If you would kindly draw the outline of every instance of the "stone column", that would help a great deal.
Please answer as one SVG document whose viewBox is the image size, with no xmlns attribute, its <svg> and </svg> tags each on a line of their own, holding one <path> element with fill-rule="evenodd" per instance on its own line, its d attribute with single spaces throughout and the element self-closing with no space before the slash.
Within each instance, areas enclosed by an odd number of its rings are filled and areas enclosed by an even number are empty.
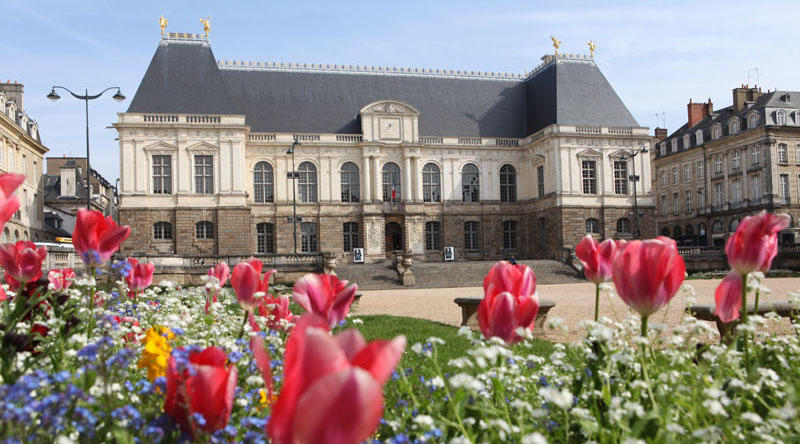
<svg viewBox="0 0 800 444">
<path fill-rule="evenodd" d="M 380 164 L 378 156 L 373 156 L 373 176 L 374 180 L 373 185 L 373 201 L 382 200 L 382 192 L 381 173 Z"/>
<path fill-rule="evenodd" d="M 372 178 L 370 174 L 370 157 L 364 154 L 362 163 L 363 173 L 363 187 L 362 202 L 369 202 L 372 200 L 371 187 L 371 182 Z"/>
<path fill-rule="evenodd" d="M 413 194 L 413 187 L 411 183 L 411 161 L 410 157 L 406 156 L 404 158 L 404 183 L 401 187 L 402 197 L 402 202 L 408 202 L 412 200 Z"/>
<path fill-rule="evenodd" d="M 414 169 L 415 197 L 415 201 L 419 202 L 423 202 L 423 185 L 422 168 L 423 168 L 420 157 L 414 157 L 414 163 L 415 167 Z"/>
</svg>

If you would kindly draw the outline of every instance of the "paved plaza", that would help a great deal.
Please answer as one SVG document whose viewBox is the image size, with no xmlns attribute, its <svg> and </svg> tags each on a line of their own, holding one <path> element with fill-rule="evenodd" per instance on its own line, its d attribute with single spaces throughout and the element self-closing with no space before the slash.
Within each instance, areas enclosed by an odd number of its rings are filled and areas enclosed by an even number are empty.
<svg viewBox="0 0 800 444">
<path fill-rule="evenodd" d="M 364 291 L 358 305 L 354 306 L 354 314 L 367 315 L 381 314 L 419 318 L 456 326 L 461 324 L 461 309 L 452 301 L 457 297 L 483 297 L 483 287 L 463 287 L 459 288 L 410 289 Z M 536 287 L 540 298 L 553 300 L 557 303 L 548 316 L 563 319 L 569 330 L 568 334 L 552 331 L 545 331 L 541 336 L 548 339 L 565 342 L 581 338 L 584 332 L 577 328 L 582 319 L 592 319 L 594 310 L 594 285 L 590 283 L 540 285 Z M 669 306 L 650 317 L 653 323 L 665 323 L 673 327 L 681 322 L 687 298 L 692 296 L 687 292 L 680 290 Z M 787 301 L 789 293 L 800 291 L 800 278 L 770 278 L 764 282 L 773 293 L 761 296 L 761 301 Z M 628 314 L 628 307 L 615 295 L 609 298 L 609 292 L 602 292 L 600 302 L 600 314 L 616 320 L 623 320 Z M 709 280 L 687 280 L 683 284 L 693 287 L 697 304 L 714 304 L 714 291 L 719 283 L 719 278 Z M 788 320 L 784 319 L 777 333 L 791 333 L 791 328 Z"/>
</svg>

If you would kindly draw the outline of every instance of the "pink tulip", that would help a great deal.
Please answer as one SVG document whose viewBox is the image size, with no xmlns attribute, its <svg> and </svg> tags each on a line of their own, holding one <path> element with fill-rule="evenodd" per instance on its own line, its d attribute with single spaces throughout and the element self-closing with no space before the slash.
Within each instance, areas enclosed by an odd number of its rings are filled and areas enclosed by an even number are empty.
<svg viewBox="0 0 800 444">
<path fill-rule="evenodd" d="M 596 284 L 602 283 L 611 279 L 612 271 L 612 264 L 617 252 L 617 243 L 611 239 L 607 239 L 599 243 L 589 235 L 586 235 L 576 247 L 575 252 L 577 257 L 583 265 L 586 279 Z"/>
<path fill-rule="evenodd" d="M 314 314 L 301 317 L 286 343 L 284 384 L 272 411 L 266 431 L 275 444 L 318 443 L 355 444 L 362 442 L 374 433 L 383 412 L 383 386 L 401 358 L 405 345 L 405 338 L 401 335 L 390 341 L 374 341 L 367 343 L 358 331 L 351 329 L 334 336 L 329 333 L 327 320 Z M 261 342 L 252 341 L 255 359 L 271 393 L 271 381 L 268 358 Z"/>
<path fill-rule="evenodd" d="M 485 338 L 499 337 L 509 345 L 517 343 L 523 339 L 516 331 L 521 327 L 528 331 L 532 329 L 539 307 L 539 302 L 537 296 L 518 296 L 508 292 L 502 292 L 487 296 L 480 302 L 477 315 L 480 329 Z"/>
<path fill-rule="evenodd" d="M 742 291 L 743 282 L 742 275 L 735 271 L 730 271 L 721 282 L 715 291 L 715 301 L 716 305 L 714 313 L 722 322 L 727 323 L 735 320 L 740 317 L 740 310 L 742 306 Z"/>
<path fill-rule="evenodd" d="M 130 290 L 129 297 L 137 294 L 151 285 L 153 280 L 154 266 L 152 262 L 146 263 L 148 264 L 138 262 L 135 258 L 129 258 L 128 263 L 132 266 L 127 277 L 125 279 Z"/>
<path fill-rule="evenodd" d="M 2 230 L 5 223 L 9 221 L 20 207 L 20 203 L 18 199 L 14 194 L 15 190 L 23 183 L 26 177 L 23 175 L 7 173 L 0 175 L 0 230 Z"/>
<path fill-rule="evenodd" d="M 293 321 L 294 316 L 290 308 L 290 299 L 288 295 L 270 296 L 268 295 L 258 300 L 258 311 L 260 316 L 268 318 L 267 328 L 277 330 L 282 328 L 281 319 L 289 322 Z M 254 317 L 251 316 L 249 321 L 251 326 L 254 331 L 260 331 L 261 329 L 255 321 Z"/>
<path fill-rule="evenodd" d="M 80 209 L 78 213 L 72 239 L 75 248 L 86 264 L 93 266 L 102 265 L 118 250 L 122 242 L 126 240 L 130 233 L 130 227 L 117 225 L 110 216 L 105 218 L 101 212 L 94 210 Z"/>
<path fill-rule="evenodd" d="M 212 276 L 216 278 L 218 282 L 220 287 L 223 287 L 227 281 L 230 275 L 230 269 L 226 262 L 220 262 L 210 269 L 207 276 Z"/>
<path fill-rule="evenodd" d="M 247 311 L 251 311 L 257 306 L 258 302 L 255 297 L 255 293 L 260 292 L 266 293 L 268 291 L 270 278 L 276 272 L 275 268 L 270 270 L 261 277 L 261 272 L 263 265 L 258 259 L 251 259 L 235 265 L 231 278 L 231 284 L 235 291 L 239 304 L 243 306 Z"/>
<path fill-rule="evenodd" d="M 5 271 L 6 282 L 15 290 L 20 288 L 22 283 L 28 283 L 36 281 L 42 277 L 42 263 L 47 254 L 46 248 L 42 246 L 38 247 L 32 242 L 28 241 L 19 241 L 14 244 L 4 244 L 0 245 L 0 265 L 2 265 Z"/>
<path fill-rule="evenodd" d="M 334 326 L 346 317 L 357 290 L 357 285 L 353 284 L 348 286 L 348 281 L 338 279 L 335 275 L 327 274 L 307 274 L 296 282 L 293 288 L 293 299 L 309 313 L 313 313 L 327 320 L 330 327 Z"/>
<path fill-rule="evenodd" d="M 777 233 L 787 227 L 791 218 L 785 214 L 770 214 L 762 211 L 755 215 L 746 217 L 742 220 L 733 236 L 730 237 L 725 247 L 729 265 L 734 270 L 744 275 L 756 270 L 767 271 L 771 266 L 772 261 L 777 253 Z"/>
<path fill-rule="evenodd" d="M 71 268 L 64 268 L 62 269 L 53 269 L 49 271 L 48 276 L 48 280 L 52 286 L 54 291 L 58 292 L 66 289 L 70 287 L 75 277 L 75 271 Z"/>
<path fill-rule="evenodd" d="M 612 267 L 612 276 L 620 298 L 642 316 L 646 317 L 657 311 L 671 300 L 677 292 L 685 277 L 685 266 L 683 258 L 679 255 L 675 241 L 665 237 L 661 236 L 655 239 L 641 241 L 637 240 L 626 243 L 615 260 Z"/>
<path fill-rule="evenodd" d="M 174 355 L 169 358 L 166 379 L 166 389 L 164 411 L 176 421 L 184 431 L 193 436 L 198 429 L 211 432 L 224 428 L 230 417 L 238 375 L 237 366 L 227 363 L 227 355 L 220 349 L 213 346 L 201 351 L 190 351 L 184 364 L 179 365 Z M 202 426 L 197 425 L 191 416 L 196 413 L 201 414 L 206 423 Z"/>
<path fill-rule="evenodd" d="M 523 265 L 512 264 L 506 261 L 499 261 L 493 265 L 484 280 L 483 285 L 485 298 L 491 296 L 504 292 L 508 292 L 516 296 L 530 296 L 535 293 L 536 283 L 536 277 L 530 267 Z"/>
</svg>

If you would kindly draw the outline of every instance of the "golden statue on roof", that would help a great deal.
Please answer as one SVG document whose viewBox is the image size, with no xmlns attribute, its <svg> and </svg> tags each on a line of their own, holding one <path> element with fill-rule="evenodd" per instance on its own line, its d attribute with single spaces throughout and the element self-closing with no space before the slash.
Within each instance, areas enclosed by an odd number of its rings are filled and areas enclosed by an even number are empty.
<svg viewBox="0 0 800 444">
<path fill-rule="evenodd" d="M 207 38 L 208 38 L 209 32 L 211 29 L 210 25 L 211 15 L 210 15 L 206 18 L 201 18 L 200 20 L 203 25 L 205 36 Z"/>
<path fill-rule="evenodd" d="M 163 13 L 159 20 L 159 25 L 161 29 L 161 35 L 164 36 L 165 34 L 165 30 L 167 26 L 168 22 Z"/>
<path fill-rule="evenodd" d="M 586 43 L 590 51 L 590 56 L 593 57 L 594 53 L 595 49 L 596 51 L 597 46 L 596 42 L 592 40 L 591 40 Z"/>
<path fill-rule="evenodd" d="M 552 35 L 550 37 L 553 43 L 553 47 L 555 48 L 555 54 L 557 57 L 558 53 L 558 50 L 562 43 L 559 39 Z"/>
</svg>

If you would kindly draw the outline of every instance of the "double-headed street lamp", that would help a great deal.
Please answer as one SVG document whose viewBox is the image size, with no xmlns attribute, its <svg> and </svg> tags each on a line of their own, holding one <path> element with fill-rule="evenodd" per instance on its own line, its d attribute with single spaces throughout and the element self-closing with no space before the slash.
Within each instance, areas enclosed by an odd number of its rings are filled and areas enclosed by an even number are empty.
<svg viewBox="0 0 800 444">
<path fill-rule="evenodd" d="M 287 179 L 292 180 L 293 202 L 293 215 L 292 219 L 293 227 L 294 253 L 297 254 L 297 224 L 298 218 L 296 212 L 297 205 L 296 192 L 296 181 L 299 177 L 299 173 L 295 169 L 295 156 L 294 156 L 296 147 L 301 146 L 296 137 L 295 138 L 291 146 L 286 152 L 286 154 L 291 154 L 292 158 L 292 170 L 287 173 Z"/>
<path fill-rule="evenodd" d="M 636 184 L 640 178 L 635 171 L 635 157 L 640 154 L 645 154 L 648 152 L 647 147 L 643 146 L 637 149 L 632 150 L 621 156 L 621 160 L 631 160 L 632 168 L 632 174 L 627 177 L 629 181 L 633 182 L 634 212 L 634 238 L 638 239 L 640 237 L 639 222 L 639 213 L 637 195 Z"/>
<path fill-rule="evenodd" d="M 87 209 L 91 209 L 91 188 L 89 154 L 89 132 L 88 101 L 96 99 L 103 95 L 106 92 L 113 89 L 116 89 L 116 93 L 111 97 L 117 101 L 123 101 L 125 97 L 121 92 L 119 87 L 110 87 L 94 95 L 88 95 L 88 88 L 83 96 L 73 92 L 67 88 L 60 86 L 53 86 L 50 93 L 46 97 L 51 100 L 56 101 L 60 99 L 60 97 L 55 90 L 57 88 L 62 89 L 68 92 L 77 99 L 85 101 L 86 131 L 86 161 L 87 159 L 86 175 Z"/>
</svg>

